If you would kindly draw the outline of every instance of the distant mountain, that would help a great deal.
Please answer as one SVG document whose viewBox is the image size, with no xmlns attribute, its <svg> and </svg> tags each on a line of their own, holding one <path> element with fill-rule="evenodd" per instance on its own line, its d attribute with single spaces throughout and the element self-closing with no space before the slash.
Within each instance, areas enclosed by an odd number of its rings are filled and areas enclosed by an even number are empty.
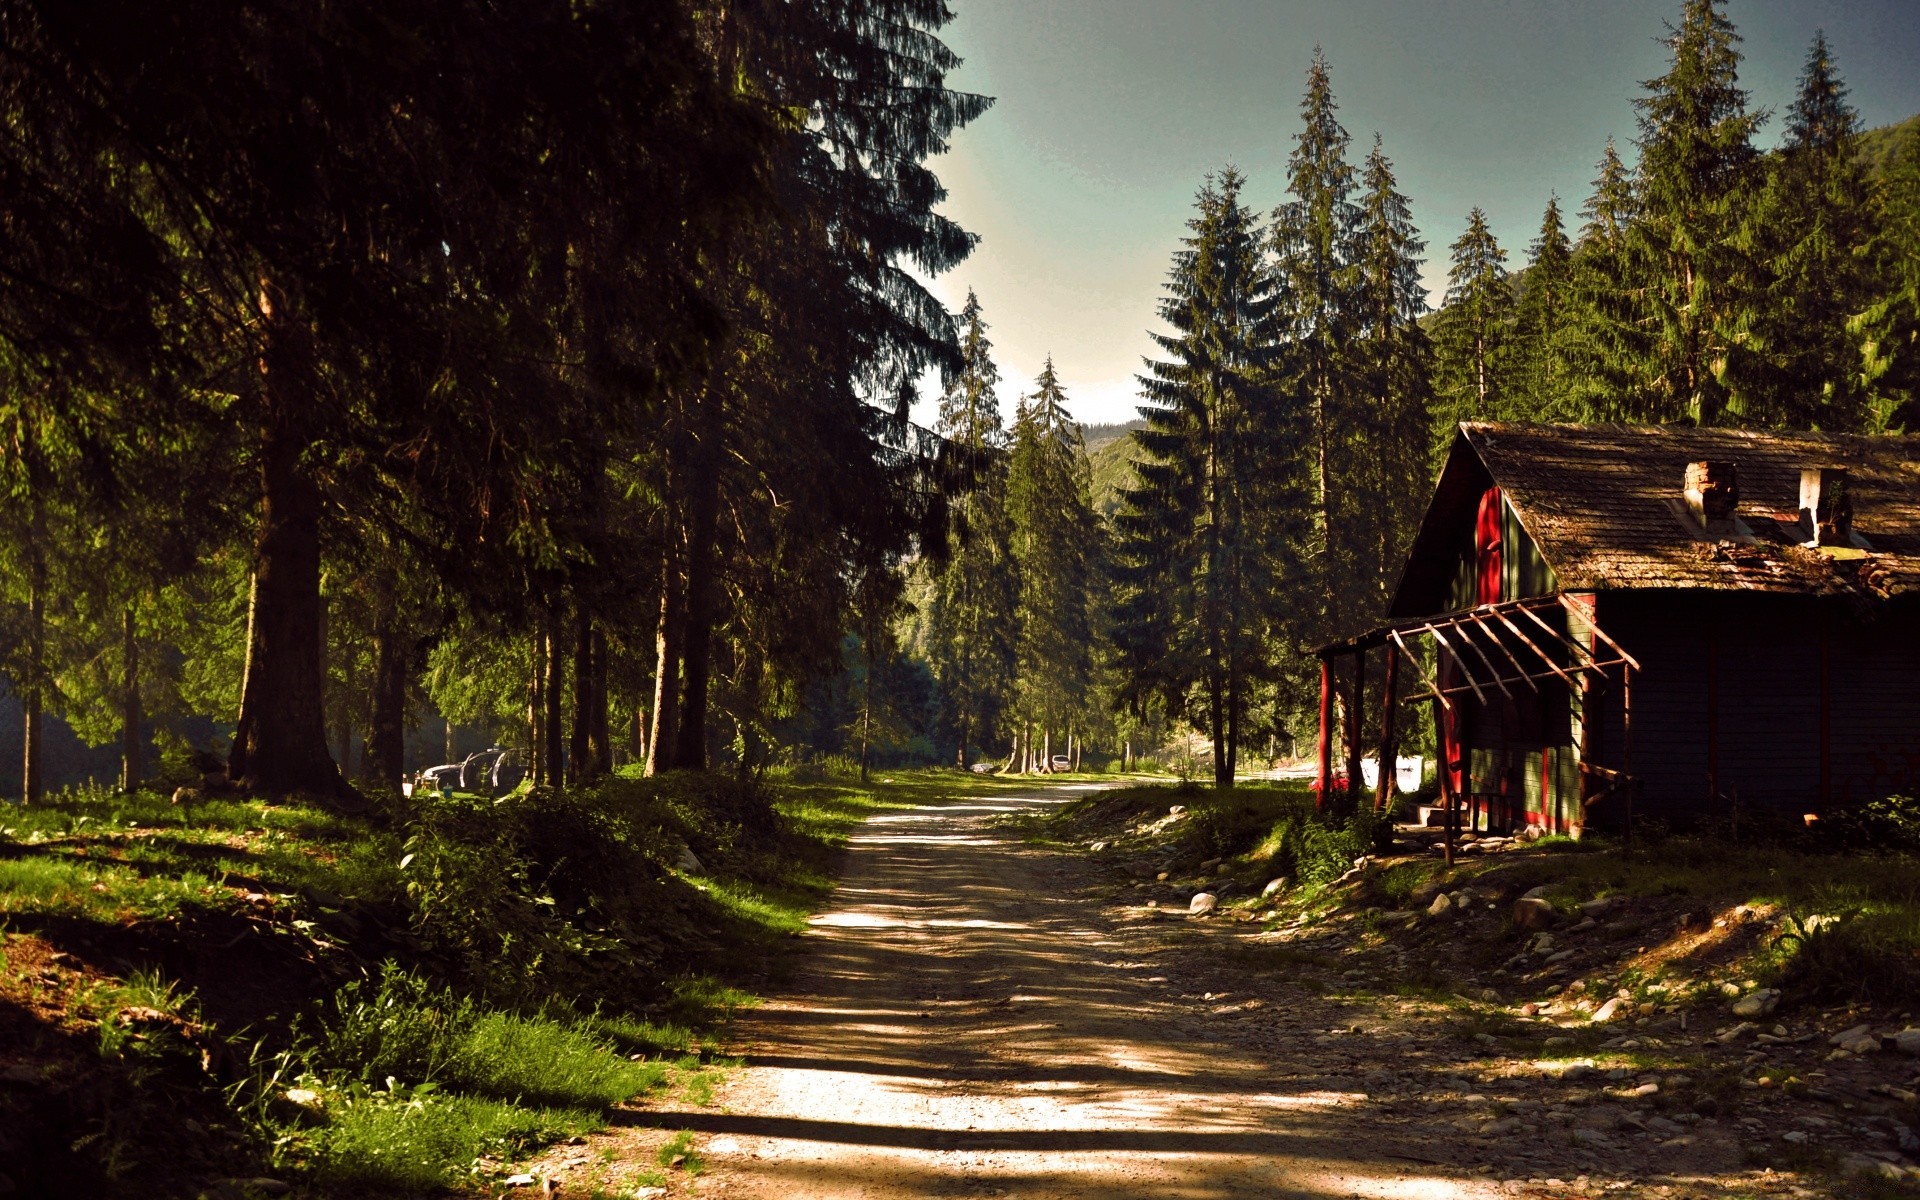
<svg viewBox="0 0 1920 1200">
<path fill-rule="evenodd" d="M 1085 424 L 1081 426 L 1082 434 L 1089 456 L 1100 448 L 1118 439 L 1124 438 L 1131 431 L 1145 427 L 1145 422 L 1139 418 L 1123 423 Z"/>
</svg>

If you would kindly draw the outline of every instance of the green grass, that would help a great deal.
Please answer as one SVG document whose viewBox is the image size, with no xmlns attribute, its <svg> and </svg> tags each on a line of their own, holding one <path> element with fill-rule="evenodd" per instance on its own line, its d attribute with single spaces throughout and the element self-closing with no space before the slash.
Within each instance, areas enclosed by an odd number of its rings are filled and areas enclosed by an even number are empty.
<svg viewBox="0 0 1920 1200">
<path fill-rule="evenodd" d="M 452 1069 L 450 1087 L 542 1108 L 608 1109 L 664 1084 L 669 1074 L 668 1066 L 660 1061 L 632 1062 L 592 1036 L 590 1030 L 548 1017 L 524 1017 L 502 1011 L 481 1015 L 460 1043 Z"/>
<path fill-rule="evenodd" d="M 477 1174 L 476 1161 L 510 1162 L 552 1141 L 598 1128 L 601 1114 L 588 1110 L 538 1109 L 492 1099 L 400 1091 L 352 1096 L 329 1106 L 326 1124 L 315 1132 L 285 1134 L 284 1155 L 297 1162 L 323 1195 L 337 1191 L 413 1194 L 432 1192 L 467 1180 Z"/>
<path fill-rule="evenodd" d="M 59 1092 L 114 1113 L 104 1130 L 94 1111 L 26 1111 L 41 1095 L 0 1090 L 0 1124 L 41 1118 L 96 1148 L 73 1186 L 103 1196 L 173 1194 L 166 1171 L 242 1176 L 275 1172 L 326 1195 L 404 1195 L 473 1182 L 554 1140 L 602 1126 L 612 1108 L 638 1095 L 670 1091 L 706 1105 L 733 1062 L 717 1056 L 717 1026 L 758 999 L 742 983 L 766 978 L 830 889 L 849 833 L 872 813 L 947 797 L 974 780 L 947 772 L 891 772 L 892 783 L 813 782 L 762 790 L 714 775 L 612 780 L 588 795 L 387 799 L 361 819 L 231 797 L 176 807 L 152 792 L 126 798 L 101 789 L 68 792 L 39 807 L 0 810 L 0 917 L 10 928 L 0 954 L 14 963 L 13 938 L 44 938 L 45 948 L 163 945 L 191 974 L 97 974 L 109 957 L 84 954 L 88 974 L 65 973 L 57 989 L 12 965 L 0 984 L 57 1013 L 41 1044 L 77 1047 L 59 1069 L 89 1085 Z M 270 942 L 286 951 L 266 961 L 270 978 L 223 975 L 226 951 Z M 252 1063 L 227 1086 L 199 1066 L 202 1047 L 224 1062 Z M 276 988 L 322 997 L 305 1010 L 260 1007 Z M 673 869 L 684 845 L 706 864 L 697 877 Z M 116 1020 L 126 1009 L 155 1009 L 168 1019 Z"/>
</svg>

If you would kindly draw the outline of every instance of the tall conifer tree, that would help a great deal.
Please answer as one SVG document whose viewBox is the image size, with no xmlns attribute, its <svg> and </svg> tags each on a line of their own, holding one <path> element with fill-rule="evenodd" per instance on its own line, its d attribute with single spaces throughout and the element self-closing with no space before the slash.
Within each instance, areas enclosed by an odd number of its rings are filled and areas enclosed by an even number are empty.
<svg viewBox="0 0 1920 1200">
<path fill-rule="evenodd" d="M 1572 246 L 1563 224 L 1557 196 L 1550 196 L 1539 233 L 1529 249 L 1529 262 L 1517 308 L 1513 376 L 1516 395 L 1513 416 L 1534 420 L 1578 419 L 1566 402 L 1564 350 L 1572 276 Z"/>
<path fill-rule="evenodd" d="M 1345 156 L 1351 138 L 1338 120 L 1327 61 L 1317 46 L 1301 107 L 1303 125 L 1287 164 L 1287 200 L 1274 211 L 1272 243 L 1279 277 L 1281 335 L 1294 349 L 1300 374 L 1312 403 L 1312 446 L 1316 528 L 1322 579 L 1341 574 L 1329 557 L 1342 543 L 1336 528 L 1336 457 L 1352 391 L 1345 351 L 1357 323 L 1353 241 L 1359 214 L 1353 201 L 1355 173 Z"/>
<path fill-rule="evenodd" d="M 941 687 L 957 737 L 957 764 L 968 766 L 969 751 L 991 737 L 1013 687 L 1018 593 L 1008 527 L 1006 441 L 995 390 L 999 379 L 978 298 L 970 289 L 960 316 L 962 367 L 941 397 L 936 431 L 968 451 L 983 473 L 975 488 L 955 503 L 952 514 L 954 547 L 946 566 L 937 576 L 929 612 L 927 652 L 932 673 Z"/>
<path fill-rule="evenodd" d="M 1353 480 L 1350 531 L 1365 611 L 1383 615 L 1405 551 L 1425 505 L 1431 396 L 1431 344 L 1418 322 L 1428 307 L 1420 276 L 1425 246 L 1414 225 L 1407 197 L 1401 192 L 1377 134 L 1361 174 L 1362 191 L 1354 245 L 1357 326 L 1351 354 L 1364 399 L 1347 465 Z"/>
<path fill-rule="evenodd" d="M 1649 337 L 1639 369 L 1647 408 L 1642 418 L 1665 421 L 1688 419 L 1705 426 L 1744 418 L 1742 390 L 1752 371 L 1743 326 L 1754 298 L 1752 266 L 1739 235 L 1758 181 L 1759 160 L 1751 140 L 1765 116 L 1748 108 L 1748 94 L 1738 86 L 1739 38 L 1718 0 L 1686 0 L 1680 25 L 1668 36 L 1673 62 L 1667 74 L 1646 82 L 1639 100 L 1639 213 L 1628 229 L 1631 266 L 1646 302 L 1641 317 Z"/>
<path fill-rule="evenodd" d="M 1446 304 L 1437 325 L 1435 374 L 1441 419 L 1436 428 L 1436 445 L 1442 453 L 1451 440 L 1453 426 L 1462 420 L 1502 419 L 1508 415 L 1508 354 L 1514 303 L 1511 283 L 1505 263 L 1507 257 L 1487 224 L 1484 211 L 1477 206 L 1470 211 L 1466 231 L 1452 244 Z"/>
<path fill-rule="evenodd" d="M 1636 218 L 1638 202 L 1633 180 L 1609 136 L 1588 201 L 1581 211 L 1583 225 L 1572 254 L 1569 302 L 1561 344 L 1566 369 L 1564 403 L 1568 416 L 1578 420 L 1631 420 L 1644 411 L 1639 368 L 1647 338 L 1638 318 L 1639 308 L 1628 256 L 1627 231 Z"/>
<path fill-rule="evenodd" d="M 1067 410 L 1064 390 L 1049 356 L 1031 398 L 1023 399 L 1017 408 L 1009 467 L 1008 505 L 1018 582 L 1017 694 L 1023 719 L 1034 724 L 1040 740 L 1028 744 L 1044 771 L 1051 769 L 1055 733 L 1064 736 L 1080 713 L 1092 680 L 1093 662 L 1091 598 L 1098 559 L 1099 529 L 1090 498 L 1090 473 L 1080 429 Z"/>
<path fill-rule="evenodd" d="M 1201 188 L 1159 310 L 1174 333 L 1154 336 L 1169 359 L 1151 362 L 1141 381 L 1147 428 L 1134 434 L 1143 456 L 1135 465 L 1140 486 L 1123 492 L 1116 553 L 1120 598 L 1117 636 L 1128 695 L 1138 707 L 1156 693 L 1172 712 L 1186 712 L 1213 739 L 1215 783 L 1225 787 L 1233 782 L 1253 686 L 1268 674 L 1291 578 L 1289 550 L 1309 523 L 1297 466 L 1310 424 L 1310 392 L 1276 371 L 1274 283 L 1262 260 L 1252 215 L 1240 200 L 1242 178 L 1230 168 Z"/>
<path fill-rule="evenodd" d="M 1873 236 L 1867 181 L 1857 154 L 1857 118 L 1834 64 L 1824 33 L 1815 35 L 1788 118 L 1786 143 L 1771 162 L 1765 189 L 1753 217 L 1752 247 L 1764 266 L 1767 291 L 1755 312 L 1755 334 L 1764 364 L 1750 418 L 1755 423 L 1844 431 L 1861 428 L 1869 422 L 1860 337 L 1849 329 L 1848 319 L 1871 304 L 1870 246 Z"/>
</svg>

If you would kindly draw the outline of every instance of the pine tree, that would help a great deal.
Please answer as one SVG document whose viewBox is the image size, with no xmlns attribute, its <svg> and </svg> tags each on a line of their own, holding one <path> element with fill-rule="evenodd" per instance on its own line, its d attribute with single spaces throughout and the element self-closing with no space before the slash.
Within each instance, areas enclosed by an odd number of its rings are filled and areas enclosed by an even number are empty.
<svg viewBox="0 0 1920 1200">
<path fill-rule="evenodd" d="M 1874 236 L 1866 177 L 1856 151 L 1858 121 L 1823 33 L 1815 36 L 1788 119 L 1786 144 L 1770 163 L 1767 181 L 1752 218 L 1751 247 L 1765 267 L 1766 292 L 1756 307 L 1753 332 L 1762 361 L 1748 420 L 1754 423 L 1844 431 L 1858 429 L 1869 423 L 1859 337 L 1848 329 L 1848 319 L 1868 306 L 1873 282 L 1867 250 Z"/>
<path fill-rule="evenodd" d="M 1377 136 L 1362 171 L 1362 190 L 1354 245 L 1358 324 L 1349 355 L 1366 402 L 1343 464 L 1351 478 L 1348 532 L 1363 587 L 1356 591 L 1366 613 L 1383 615 L 1404 554 L 1424 510 L 1427 492 L 1432 346 L 1418 322 L 1428 307 L 1420 275 L 1426 243 L 1417 234 L 1407 197 L 1398 191 L 1392 167 Z"/>
<path fill-rule="evenodd" d="M 1920 138 L 1911 139 L 1874 188 L 1873 200 L 1878 231 L 1869 251 L 1878 297 L 1850 322 L 1850 329 L 1862 338 L 1864 383 L 1868 390 L 1871 429 L 1876 432 L 1920 432 Z"/>
<path fill-rule="evenodd" d="M 1567 312 L 1558 349 L 1566 370 L 1562 407 L 1570 419 L 1606 421 L 1644 419 L 1645 408 L 1638 368 L 1645 353 L 1646 336 L 1639 319 L 1640 306 L 1628 257 L 1627 234 L 1639 208 L 1632 178 L 1609 137 L 1591 194 L 1581 213 L 1584 223 L 1573 250 Z"/>
<path fill-rule="evenodd" d="M 1550 196 L 1539 234 L 1529 248 L 1529 264 L 1522 281 L 1523 290 L 1517 302 L 1513 374 L 1515 394 L 1513 415 L 1532 420 L 1578 419 L 1566 401 L 1566 370 L 1563 357 L 1573 272 L 1572 245 L 1564 229 L 1557 196 Z"/>
<path fill-rule="evenodd" d="M 1000 712 L 1011 697 L 1015 661 L 1018 593 L 1007 518 L 1007 471 L 1004 433 L 995 389 L 998 379 L 978 299 L 970 289 L 960 316 L 962 367 L 940 399 L 937 433 L 973 453 L 984 465 L 976 487 L 953 506 L 952 555 L 935 581 L 927 616 L 927 657 L 958 737 L 957 764 L 969 766 L 969 752 L 995 734 Z"/>
<path fill-rule="evenodd" d="M 1436 448 L 1442 454 L 1450 443 L 1458 421 L 1507 418 L 1510 398 L 1508 353 L 1514 304 L 1511 282 L 1505 264 L 1507 256 L 1488 227 L 1483 210 L 1476 206 L 1469 212 L 1467 228 L 1452 245 L 1445 305 L 1435 331 L 1435 384 L 1440 415 L 1436 430 Z"/>
<path fill-rule="evenodd" d="M 1359 215 L 1352 200 L 1356 175 L 1344 157 L 1351 138 L 1338 121 L 1327 61 L 1317 46 L 1301 107 L 1303 126 L 1287 164 L 1287 192 L 1291 197 L 1273 213 L 1272 245 L 1279 277 L 1281 335 L 1294 349 L 1303 381 L 1312 400 L 1312 448 L 1318 548 L 1324 578 L 1340 574 L 1327 557 L 1343 543 L 1336 528 L 1336 444 L 1346 426 L 1353 387 L 1344 351 L 1357 325 L 1353 238 Z"/>
<path fill-rule="evenodd" d="M 1716 0 L 1686 0 L 1681 23 L 1668 37 L 1673 62 L 1668 74 L 1642 84 L 1646 94 L 1637 99 L 1640 149 L 1638 215 L 1628 229 L 1629 265 L 1645 301 L 1646 353 L 1638 368 L 1650 419 L 1711 425 L 1744 418 L 1742 394 L 1753 373 L 1743 327 L 1755 299 L 1752 264 L 1738 237 L 1759 180 L 1759 159 L 1751 140 L 1765 115 L 1748 110 L 1748 94 L 1738 86 L 1739 38 Z"/>
<path fill-rule="evenodd" d="M 1143 456 L 1135 465 L 1140 486 L 1125 491 L 1117 525 L 1118 637 L 1125 696 L 1138 712 L 1155 696 L 1204 725 L 1213 742 L 1215 784 L 1232 785 L 1255 685 L 1271 671 L 1270 653 L 1280 638 L 1292 547 L 1307 521 L 1298 465 L 1309 423 L 1309 393 L 1278 375 L 1274 282 L 1262 263 L 1250 213 L 1240 201 L 1242 178 L 1231 168 L 1202 187 L 1159 311 L 1174 333 L 1154 337 L 1170 359 L 1152 362 L 1141 382 L 1147 428 L 1134 434 Z M 1203 712 L 1195 713 L 1188 694 L 1198 688 Z"/>
<path fill-rule="evenodd" d="M 1042 770 L 1051 770 L 1054 733 L 1065 735 L 1080 713 L 1092 680 L 1093 654 L 1090 599 L 1098 555 L 1098 528 L 1089 493 L 1090 473 L 1079 428 L 1065 407 L 1065 394 L 1049 356 L 1032 394 L 1018 402 L 1009 467 L 1008 498 L 1012 550 L 1018 577 L 1017 694 L 1023 720 L 1036 727 L 1041 740 L 1023 739 Z"/>
</svg>

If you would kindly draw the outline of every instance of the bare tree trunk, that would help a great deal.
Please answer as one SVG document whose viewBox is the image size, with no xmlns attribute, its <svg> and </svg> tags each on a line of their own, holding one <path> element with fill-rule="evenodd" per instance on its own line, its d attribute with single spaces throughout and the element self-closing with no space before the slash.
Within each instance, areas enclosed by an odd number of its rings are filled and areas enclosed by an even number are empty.
<svg viewBox="0 0 1920 1200">
<path fill-rule="evenodd" d="M 613 766 L 614 750 L 611 726 L 609 694 L 609 650 L 604 630 L 595 627 L 591 637 L 593 672 L 592 720 L 590 728 L 589 750 L 593 758 L 596 773 L 603 775 L 611 773 Z"/>
<path fill-rule="evenodd" d="M 569 746 L 568 783 L 577 785 L 588 782 L 595 773 L 591 744 L 594 668 L 592 658 L 591 621 L 583 606 L 576 619 L 573 650 L 573 722 Z"/>
<path fill-rule="evenodd" d="M 663 558 L 661 611 L 656 638 L 657 657 L 656 662 L 653 726 L 647 751 L 646 775 L 652 776 L 667 768 L 675 743 L 681 645 L 680 639 L 682 598 L 679 573 L 670 550 Z"/>
<path fill-rule="evenodd" d="M 543 747 L 546 755 L 544 777 L 548 786 L 560 788 L 566 777 L 566 759 L 563 732 L 563 698 L 565 678 L 565 656 L 561 649 L 559 633 L 560 616 L 551 610 L 547 615 L 544 637 L 544 657 L 546 668 L 546 678 L 543 690 L 546 709 Z"/>
<path fill-rule="evenodd" d="M 862 639 L 865 662 L 861 727 L 860 768 L 860 777 L 862 784 L 868 781 L 870 769 L 871 727 L 874 659 L 872 637 L 863 635 Z"/>
<path fill-rule="evenodd" d="M 717 443 L 719 439 L 719 396 L 710 390 L 700 407 L 704 427 L 700 430 L 694 470 L 689 473 L 693 488 L 687 546 L 687 571 L 682 660 L 683 686 L 672 765 L 679 768 L 702 770 L 707 766 L 707 721 L 712 635 L 716 618 L 715 587 L 719 493 Z"/>
<path fill-rule="evenodd" d="M 398 789 L 405 771 L 405 742 L 406 656 L 396 614 L 392 609 L 392 598 L 387 597 L 375 617 L 373 643 L 374 664 L 365 755 L 369 781 L 378 787 Z"/>
<path fill-rule="evenodd" d="M 263 425 L 259 442 L 259 531 L 253 542 L 253 611 L 246 652 L 246 682 L 227 766 L 228 779 L 267 796 L 309 791 L 353 809 L 366 803 L 342 778 L 327 746 L 321 659 L 321 491 L 300 463 L 314 400 L 299 352 L 275 334 L 274 295 L 263 287 L 261 313 L 270 329 L 261 360 Z"/>
<path fill-rule="evenodd" d="M 142 786 L 141 709 L 139 690 L 138 655 L 134 607 L 128 604 L 123 613 L 122 770 L 120 784 L 123 793 L 132 794 Z"/>
<path fill-rule="evenodd" d="M 243 693 L 228 776 L 245 788 L 270 795 L 312 791 L 351 808 L 365 803 L 342 779 L 326 742 L 323 682 L 319 674 L 321 519 L 321 490 L 300 464 L 315 398 L 307 385 L 301 351 L 275 329 L 296 327 L 294 321 L 275 319 L 274 307 L 282 298 L 263 284 L 260 309 L 269 331 L 261 360 L 261 425 L 258 446 L 260 516 L 254 551 L 254 588 Z"/>
<path fill-rule="evenodd" d="M 44 800 L 43 767 L 43 707 L 45 664 L 45 568 L 39 540 L 40 524 L 36 514 L 34 544 L 30 563 L 28 650 L 29 654 L 28 681 L 21 697 L 24 715 L 23 748 L 23 804 L 36 805 Z"/>
<path fill-rule="evenodd" d="M 532 636 L 530 658 L 531 666 L 528 688 L 527 720 L 529 761 L 526 769 L 536 787 L 545 782 L 542 732 L 542 685 L 544 670 L 544 637 L 536 631 Z"/>
</svg>

